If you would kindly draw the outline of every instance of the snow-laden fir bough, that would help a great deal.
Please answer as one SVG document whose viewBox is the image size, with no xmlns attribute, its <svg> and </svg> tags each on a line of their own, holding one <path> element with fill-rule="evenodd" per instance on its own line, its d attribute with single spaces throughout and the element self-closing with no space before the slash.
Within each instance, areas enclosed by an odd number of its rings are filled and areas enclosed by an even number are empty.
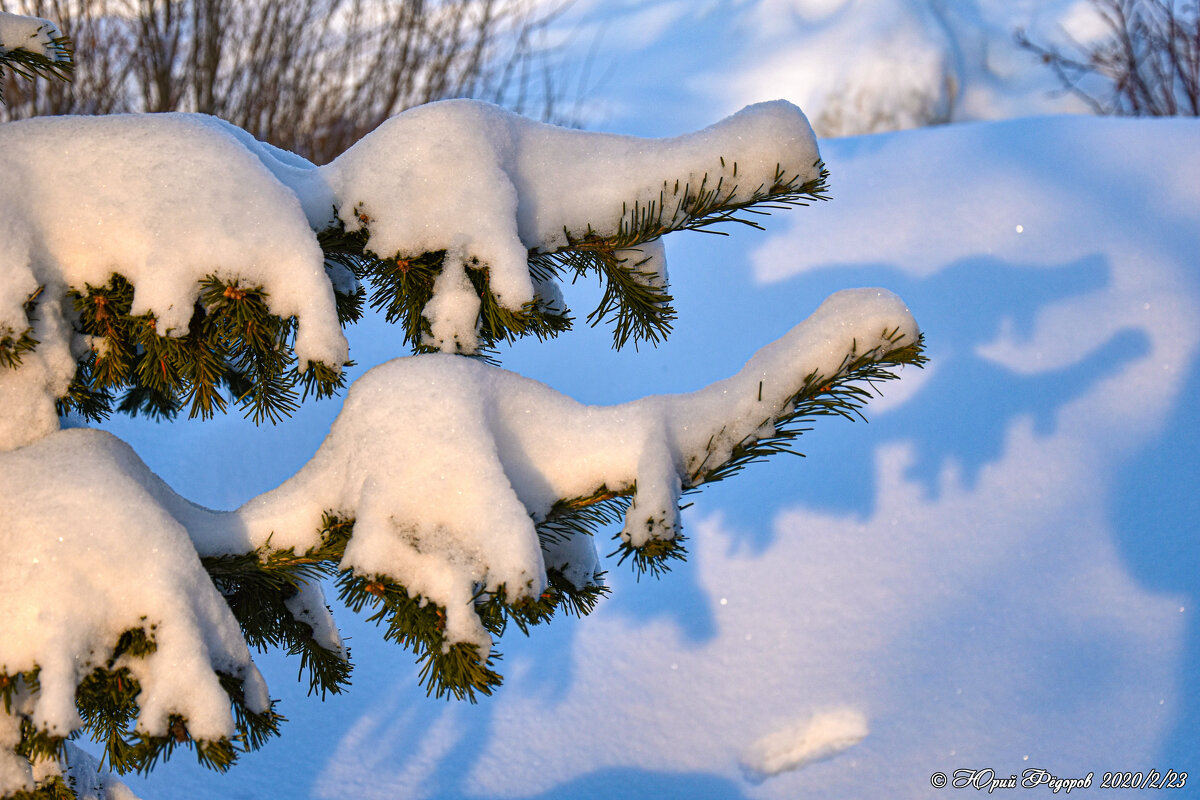
<svg viewBox="0 0 1200 800">
<path fill-rule="evenodd" d="M 824 198 L 826 175 L 806 117 L 784 101 L 756 105 L 689 137 L 650 140 L 559 129 L 477 102 L 450 100 L 400 114 L 320 169 L 214 118 L 188 114 L 40 119 L 0 125 L 0 465 L 6 500 L 0 539 L 0 796 L 99 796 L 103 783 L 80 775 L 81 752 L 67 740 L 85 732 L 115 771 L 148 770 L 178 747 L 191 747 L 204 764 L 222 770 L 278 732 L 279 718 L 250 652 L 277 646 L 298 657 L 313 692 L 339 692 L 349 681 L 350 663 L 321 588 L 330 579 L 344 604 L 382 624 L 385 636 L 414 651 L 428 692 L 473 700 L 499 686 L 496 641 L 512 623 L 524 632 L 560 612 L 585 615 L 606 593 L 594 535 L 622 518 L 613 556 L 655 574 L 686 554 L 678 515 L 681 495 L 788 447 L 816 415 L 856 415 L 875 384 L 922 360 L 919 330 L 902 301 L 882 289 L 840 291 L 732 377 L 690 394 L 651 397 L 611 407 L 586 406 L 494 364 L 496 344 L 525 336 L 552 337 L 572 326 L 561 281 L 597 275 L 605 291 L 589 322 L 611 321 L 615 346 L 666 338 L 673 316 L 661 236 L 731 222 L 755 225 L 752 214 Z M 233 512 L 212 512 L 180 498 L 111 433 L 61 426 L 63 414 L 98 420 L 112 412 L 207 416 L 236 403 L 257 421 L 285 418 L 309 393 L 327 397 L 343 387 L 350 352 L 341 328 L 369 304 L 382 312 L 414 354 L 376 367 L 355 381 L 323 446 L 295 477 Z M 30 75 L 68 71 L 70 49 L 48 23 L 0 16 L 0 66 L 25 65 Z"/>
</svg>

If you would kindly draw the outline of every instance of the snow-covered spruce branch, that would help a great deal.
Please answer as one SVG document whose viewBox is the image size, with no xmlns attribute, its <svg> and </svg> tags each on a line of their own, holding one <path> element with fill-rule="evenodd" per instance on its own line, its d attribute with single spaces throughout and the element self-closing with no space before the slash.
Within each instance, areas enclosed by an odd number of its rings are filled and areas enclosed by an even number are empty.
<svg viewBox="0 0 1200 800">
<path fill-rule="evenodd" d="M 553 336 L 570 325 L 559 284 L 563 267 L 576 274 L 595 273 L 605 285 L 606 294 L 589 320 L 614 319 L 614 344 L 666 338 L 673 316 L 660 237 L 678 229 L 707 229 L 727 221 L 754 224 L 746 215 L 823 199 L 826 175 L 806 121 L 795 107 L 783 102 L 755 105 L 703 131 L 672 139 L 652 140 L 568 130 L 531 121 L 488 105 L 469 101 L 450 101 L 416 109 L 392 119 L 326 168 L 332 188 L 342 201 L 334 228 L 324 232 L 327 248 L 373 286 L 371 303 L 404 328 L 406 341 L 419 349 L 470 353 L 521 335 Z M 399 215 L 392 210 L 396 199 L 435 184 L 436 192 Z M 461 229 L 461 220 L 472 220 L 486 236 Z M 451 171 L 471 179 L 436 180 Z"/>
<path fill-rule="evenodd" d="M 810 129 L 798 108 L 782 102 L 754 106 L 700 133 L 661 141 L 566 130 L 530 121 L 478 101 L 450 101 L 407 112 L 388 122 L 333 163 L 319 168 L 209 116 L 179 114 L 31 120 L 0 126 L 0 170 L 8 179 L 0 195 L 0 219 L 22 233 L 0 240 L 0 366 L 32 362 L 28 369 L 0 372 L 0 397 L 8 395 L 5 439 L 31 441 L 57 427 L 57 412 L 76 411 L 96 419 L 114 409 L 170 417 L 183 408 L 204 417 L 236 401 L 257 419 L 276 420 L 292 411 L 303 394 L 327 395 L 337 389 L 348 355 L 338 323 L 356 319 L 366 299 L 400 324 L 405 340 L 417 349 L 475 353 L 504 338 L 553 336 L 571 326 L 560 285 L 560 268 L 597 272 L 608 286 L 594 316 L 615 319 L 615 340 L 661 339 L 673 317 L 659 236 L 676 229 L 698 228 L 821 196 L 825 177 Z"/>
<path fill-rule="evenodd" d="M 656 568 L 677 551 L 679 497 L 684 490 L 728 476 L 752 460 L 780 450 L 813 415 L 854 413 L 869 395 L 861 383 L 884 379 L 897 365 L 922 363 L 917 327 L 901 301 L 883 290 L 851 290 L 831 296 L 809 319 L 755 355 L 737 375 L 691 394 L 652 397 L 612 407 L 584 406 L 539 383 L 477 361 L 438 353 L 397 360 L 373 369 L 355 383 L 325 443 L 298 475 L 237 511 L 239 523 L 200 537 L 200 552 L 245 551 L 269 545 L 300 553 L 330 547 L 330 519 L 353 524 L 339 560 L 341 595 L 353 607 L 372 606 L 391 637 L 416 650 L 430 691 L 473 697 L 476 691 L 488 693 L 500 678 L 488 668 L 496 626 L 487 623 L 508 613 L 530 622 L 521 609 L 546 600 L 569 600 L 595 584 L 599 563 L 587 523 L 570 517 L 595 501 L 630 495 L 619 542 L 639 566 Z"/>
<path fill-rule="evenodd" d="M 736 161 L 727 164 L 722 156 L 718 172 L 702 174 L 698 185 L 676 181 L 672 187 L 665 183 L 656 200 L 640 198 L 631 205 L 624 205 L 616 233 L 601 234 L 590 228 L 582 234 L 563 229 L 565 245 L 551 252 L 533 251 L 531 260 L 553 278 L 565 267 L 580 277 L 594 271 L 604 286 L 604 293 L 596 309 L 587 318 L 592 325 L 611 319 L 614 324 L 614 347 L 621 349 L 629 340 L 657 342 L 667 337 L 675 315 L 667 289 L 666 257 L 659 238 L 678 229 L 725 234 L 717 225 L 735 223 L 762 229 L 752 216 L 825 199 L 828 174 L 819 160 L 808 172 L 791 174 L 778 165 L 771 179 L 747 190 Z"/>
<path fill-rule="evenodd" d="M 193 747 L 202 763 L 225 770 L 242 750 L 255 748 L 276 732 L 278 719 L 236 620 L 200 563 L 185 524 L 204 512 L 176 495 L 124 443 L 103 431 L 76 429 L 56 432 L 30 445 L 0 453 L 0 479 L 5 487 L 5 523 L 0 534 L 0 580 L 8 589 L 0 595 L 0 690 L 6 713 L 0 715 L 0 791 L 6 796 L 18 789 L 31 789 L 31 763 L 62 761 L 66 738 L 82 729 L 105 748 L 105 764 L 119 771 L 147 770 L 182 744 Z"/>
</svg>

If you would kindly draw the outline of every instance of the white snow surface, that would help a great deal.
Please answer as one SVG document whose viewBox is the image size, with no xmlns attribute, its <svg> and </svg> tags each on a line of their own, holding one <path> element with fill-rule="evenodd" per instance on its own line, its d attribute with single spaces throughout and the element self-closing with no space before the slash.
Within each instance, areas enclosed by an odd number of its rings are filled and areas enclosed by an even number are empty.
<svg viewBox="0 0 1200 800">
<path fill-rule="evenodd" d="M 62 36 L 54 23 L 46 19 L 0 11 L 0 52 L 22 50 L 45 56 L 49 56 L 57 60 L 60 54 L 53 46 L 53 40 Z"/>
</svg>

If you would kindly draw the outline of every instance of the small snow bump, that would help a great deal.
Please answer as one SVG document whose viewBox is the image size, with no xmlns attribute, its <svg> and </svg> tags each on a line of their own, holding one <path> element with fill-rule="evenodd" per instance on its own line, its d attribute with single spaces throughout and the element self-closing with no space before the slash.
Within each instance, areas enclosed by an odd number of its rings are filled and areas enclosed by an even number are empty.
<svg viewBox="0 0 1200 800">
<path fill-rule="evenodd" d="M 837 708 L 819 712 L 757 740 L 743 754 L 741 762 L 749 777 L 758 781 L 805 766 L 810 763 L 831 758 L 861 742 L 869 733 L 867 719 L 860 711 L 849 708 Z"/>
</svg>

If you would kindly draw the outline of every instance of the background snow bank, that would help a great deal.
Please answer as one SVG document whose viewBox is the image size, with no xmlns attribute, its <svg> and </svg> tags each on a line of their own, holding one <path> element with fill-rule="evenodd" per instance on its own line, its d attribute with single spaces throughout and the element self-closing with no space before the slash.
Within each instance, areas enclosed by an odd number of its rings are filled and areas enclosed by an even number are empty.
<svg viewBox="0 0 1200 800">
<path fill-rule="evenodd" d="M 505 365 L 589 402 L 612 402 L 652 392 L 692 389 L 731 371 L 830 290 L 855 285 L 887 285 L 904 297 L 928 336 L 932 368 L 908 374 L 870 413 L 871 425 L 822 424 L 801 443 L 810 457 L 751 468 L 741 479 L 707 489 L 684 516 L 693 558 L 662 581 L 635 583 L 625 568 L 612 568 L 613 596 L 585 623 L 566 621 L 505 645 L 506 686 L 479 707 L 426 701 L 407 657 L 344 612 L 340 615 L 358 666 L 350 694 L 317 704 L 296 687 L 279 709 L 292 720 L 281 739 L 222 778 L 171 764 L 135 787 L 142 796 L 379 798 L 616 797 L 772 798 L 869 796 L 882 785 L 895 797 L 927 797 L 931 772 L 991 768 L 1003 776 L 1036 766 L 1066 777 L 1113 769 L 1197 769 L 1200 627 L 1195 613 L 1200 546 L 1195 537 L 1200 289 L 1194 254 L 1200 251 L 1200 128 L 1195 121 L 1127 121 L 1079 117 L 954 127 L 827 142 L 834 201 L 780 217 L 744 269 L 748 240 L 672 239 L 680 323 L 674 338 L 653 352 L 610 354 L 604 331 L 523 345 L 505 356 Z M 296 423 L 245 434 L 228 418 L 161 437 L 153 426 L 120 431 L 179 491 L 204 503 L 233 505 L 291 472 L 317 445 L 335 408 L 320 405 Z M 754 742 L 831 707 L 862 713 L 870 735 L 844 753 L 755 784 L 738 763 Z M 295 676 L 280 659 L 258 659 L 276 692 Z M 351 331 L 359 364 L 373 364 L 371 330 Z"/>
<path fill-rule="evenodd" d="M 579 64 L 580 82 L 589 92 L 577 112 L 588 122 L 615 119 L 636 131 L 659 123 L 699 126 L 714 114 L 728 113 L 750 102 L 785 96 L 804 109 L 820 137 L 839 136 L 918 127 L 946 122 L 1008 118 L 1016 115 L 1086 111 L 1085 104 L 1061 92 L 1052 72 L 1016 44 L 1015 31 L 1023 28 L 1034 41 L 1061 44 L 1069 38 L 1085 43 L 1103 32 L 1089 0 L 671 0 L 580 0 L 565 19 L 561 35 L 571 42 L 596 42 L 591 60 Z M 678 75 L 680 85 L 660 100 L 665 106 L 661 114 L 647 115 L 644 98 Z M 605 59 L 614 51 L 619 54 L 607 71 Z"/>
</svg>

